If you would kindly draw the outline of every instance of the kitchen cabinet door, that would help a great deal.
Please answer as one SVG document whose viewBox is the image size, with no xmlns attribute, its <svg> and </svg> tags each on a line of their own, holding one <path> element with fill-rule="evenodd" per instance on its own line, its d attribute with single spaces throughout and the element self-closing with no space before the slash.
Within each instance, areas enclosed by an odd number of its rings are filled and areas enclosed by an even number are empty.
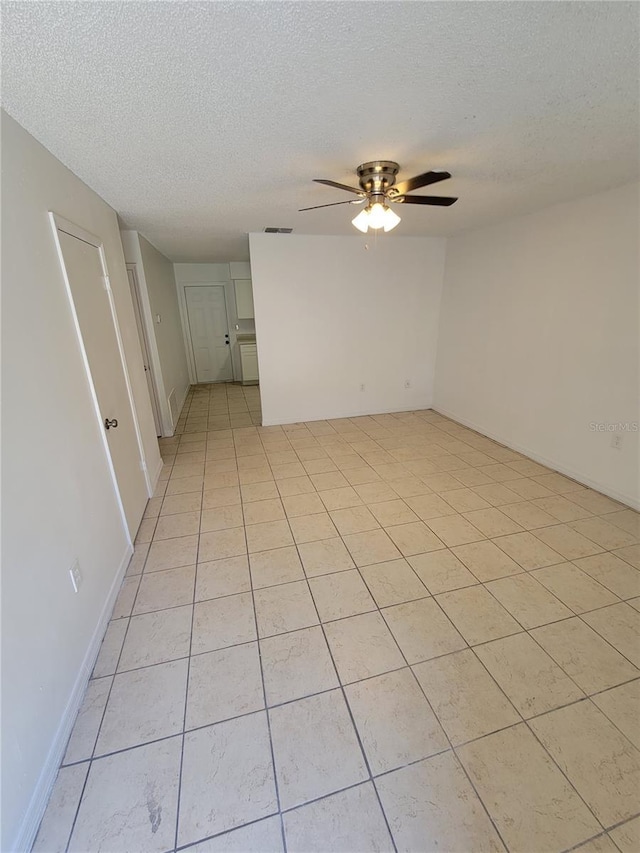
<svg viewBox="0 0 640 853">
<path fill-rule="evenodd" d="M 235 289 L 237 312 L 238 319 L 250 319 L 254 318 L 254 307 L 252 289 L 252 284 L 251 280 L 236 280 L 234 283 Z"/>
</svg>

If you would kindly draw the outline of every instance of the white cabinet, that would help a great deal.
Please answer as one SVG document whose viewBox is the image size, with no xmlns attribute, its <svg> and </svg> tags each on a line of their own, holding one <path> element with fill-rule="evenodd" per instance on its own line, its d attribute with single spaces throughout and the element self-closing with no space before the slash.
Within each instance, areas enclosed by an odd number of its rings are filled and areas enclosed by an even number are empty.
<svg viewBox="0 0 640 853">
<path fill-rule="evenodd" d="M 257 347 L 255 343 L 241 343 L 240 346 L 242 373 L 242 380 L 243 384 L 258 382 L 258 370 Z"/>
<path fill-rule="evenodd" d="M 254 319 L 254 307 L 252 289 L 252 283 L 250 279 L 245 280 L 234 280 L 237 312 L 238 319 Z"/>
</svg>

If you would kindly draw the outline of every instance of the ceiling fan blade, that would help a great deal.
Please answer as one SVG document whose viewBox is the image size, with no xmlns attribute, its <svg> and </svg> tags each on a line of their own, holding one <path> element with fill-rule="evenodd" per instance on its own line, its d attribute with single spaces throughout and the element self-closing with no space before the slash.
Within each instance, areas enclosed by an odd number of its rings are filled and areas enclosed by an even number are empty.
<svg viewBox="0 0 640 853">
<path fill-rule="evenodd" d="M 359 188 L 356 188 L 326 179 L 314 179 L 314 182 L 320 183 L 329 186 L 362 195 L 363 194 L 363 190 Z"/>
<path fill-rule="evenodd" d="M 352 200 L 344 201 L 314 206 L 301 209 L 300 208 L 298 212 L 327 207 L 345 204 L 361 204 L 366 200 L 364 199 Z"/>
<path fill-rule="evenodd" d="M 393 189 L 397 190 L 401 196 L 416 189 L 451 178 L 451 174 L 445 171 L 439 172 L 431 171 L 401 182 L 394 185 Z"/>
<path fill-rule="evenodd" d="M 453 197 L 425 196 L 403 196 L 392 199 L 395 202 L 406 204 L 430 205 L 449 206 L 456 202 L 459 198 Z"/>
</svg>

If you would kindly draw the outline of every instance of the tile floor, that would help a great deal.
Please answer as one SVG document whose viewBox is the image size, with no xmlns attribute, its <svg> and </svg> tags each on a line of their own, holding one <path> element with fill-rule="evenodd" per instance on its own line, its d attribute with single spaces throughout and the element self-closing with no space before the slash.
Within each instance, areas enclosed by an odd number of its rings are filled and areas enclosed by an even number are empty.
<svg viewBox="0 0 640 853">
<path fill-rule="evenodd" d="M 258 388 L 220 385 L 192 388 L 175 437 L 161 442 L 166 468 L 140 528 L 135 550 L 34 848 L 38 851 L 195 851 L 202 853 L 425 851 L 472 853 L 487 851 L 630 853 L 640 850 L 640 527 L 637 513 L 431 411 L 261 428 Z"/>
</svg>

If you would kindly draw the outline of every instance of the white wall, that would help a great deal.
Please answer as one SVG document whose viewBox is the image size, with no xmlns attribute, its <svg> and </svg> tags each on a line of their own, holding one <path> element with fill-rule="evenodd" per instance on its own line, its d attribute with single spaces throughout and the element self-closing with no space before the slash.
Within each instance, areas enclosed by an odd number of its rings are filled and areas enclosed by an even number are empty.
<svg viewBox="0 0 640 853">
<path fill-rule="evenodd" d="M 190 384 L 173 264 L 143 237 L 134 231 L 123 231 L 122 238 L 126 262 L 135 264 L 140 286 L 145 318 L 158 393 L 164 435 L 172 435 Z M 161 316 L 161 322 L 157 324 L 157 315 Z"/>
<path fill-rule="evenodd" d="M 115 212 L 18 125 L 2 113 L 2 390 L 3 394 L 2 555 L 2 851 L 27 850 L 46 801 L 71 724 L 131 549 L 120 515 L 86 375 L 48 217 L 50 209 L 102 238 L 150 473 L 156 471 L 160 462 Z M 73 593 L 68 570 L 78 557 L 84 580 L 78 594 Z"/>
<path fill-rule="evenodd" d="M 611 432 L 592 431 L 591 423 L 638 422 L 638 343 L 639 321 L 638 210 L 639 186 L 634 184 L 554 207 L 503 224 L 448 240 L 437 362 L 435 408 L 618 499 L 639 506 L 638 433 L 623 434 L 622 450 L 611 449 Z"/>
<path fill-rule="evenodd" d="M 412 238 L 396 236 L 336 237 L 250 233 L 250 250 L 264 425 L 423 408 L 431 405 L 445 246 L 444 238 Z"/>
<path fill-rule="evenodd" d="M 254 320 L 238 320 L 232 271 L 234 275 L 248 277 L 249 266 L 247 262 L 234 262 L 229 263 L 175 263 L 174 268 L 183 329 L 184 346 L 186 351 L 189 370 L 189 376 L 192 383 L 197 382 L 189 332 L 186 303 L 185 287 L 211 284 L 224 286 L 234 379 L 241 380 L 240 354 L 235 335 L 255 331 Z"/>
</svg>

